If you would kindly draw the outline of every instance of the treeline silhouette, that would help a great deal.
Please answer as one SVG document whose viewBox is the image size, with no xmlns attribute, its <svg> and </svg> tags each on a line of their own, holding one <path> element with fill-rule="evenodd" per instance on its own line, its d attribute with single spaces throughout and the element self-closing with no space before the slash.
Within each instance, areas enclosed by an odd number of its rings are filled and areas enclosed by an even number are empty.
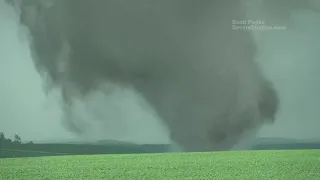
<svg viewBox="0 0 320 180">
<path fill-rule="evenodd" d="M 163 153 L 168 152 L 169 148 L 169 144 L 147 144 L 143 145 L 127 143 L 109 143 L 110 141 L 106 140 L 98 144 L 94 143 L 90 144 L 54 143 L 43 143 L 39 144 L 31 141 L 23 141 L 20 136 L 16 134 L 11 138 L 5 137 L 4 133 L 0 133 L 0 158 L 25 157 L 51 156 L 72 155 L 97 154 L 128 154 L 151 153 Z M 264 142 L 259 142 L 252 147 L 251 150 L 278 150 L 301 149 L 320 149 L 320 142 L 300 142 L 298 141 L 294 142 L 282 141 L 281 143 L 272 141 L 266 143 Z"/>
<path fill-rule="evenodd" d="M 33 144 L 33 141 L 30 141 L 23 143 L 22 140 L 19 135 L 16 134 L 12 137 L 14 138 L 8 138 L 4 136 L 6 135 L 2 132 L 0 132 L 0 148 L 4 146 L 4 147 L 8 147 L 20 144 Z"/>
</svg>

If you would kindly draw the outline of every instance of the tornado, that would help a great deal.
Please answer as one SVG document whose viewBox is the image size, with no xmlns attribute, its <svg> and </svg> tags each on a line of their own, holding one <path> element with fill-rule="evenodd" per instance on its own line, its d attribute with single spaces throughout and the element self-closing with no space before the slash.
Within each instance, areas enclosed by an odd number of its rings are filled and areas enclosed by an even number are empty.
<svg viewBox="0 0 320 180">
<path fill-rule="evenodd" d="M 160 118 L 161 124 L 168 129 L 169 137 L 177 151 L 194 152 L 231 150 L 240 142 L 251 136 L 255 136 L 257 131 L 265 124 L 276 122 L 278 109 L 280 101 L 272 82 L 265 76 L 257 60 L 258 52 L 257 42 L 253 31 L 233 28 L 232 22 L 239 22 L 249 20 L 245 2 L 237 0 L 220 1 L 216 0 L 95 0 L 26 0 L 22 1 L 11 1 L 12 5 L 17 7 L 21 23 L 28 28 L 31 37 L 30 44 L 34 63 L 39 73 L 46 81 L 46 90 L 59 89 L 63 97 L 61 105 L 64 111 L 63 125 L 70 131 L 79 134 L 83 133 L 86 127 L 75 113 L 71 111 L 76 101 L 81 101 L 95 92 L 102 92 L 108 96 L 110 89 L 110 84 L 119 86 L 124 89 L 131 88 L 145 100 Z M 103 121 L 109 121 L 109 118 L 102 118 Z M 111 130 L 106 126 L 105 131 Z"/>
</svg>

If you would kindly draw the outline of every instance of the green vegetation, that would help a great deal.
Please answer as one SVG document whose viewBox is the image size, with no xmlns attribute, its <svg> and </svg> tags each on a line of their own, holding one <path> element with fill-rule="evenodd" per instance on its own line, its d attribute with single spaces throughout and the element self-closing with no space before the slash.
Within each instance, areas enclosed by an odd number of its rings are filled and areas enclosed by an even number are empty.
<svg viewBox="0 0 320 180">
<path fill-rule="evenodd" d="M 206 153 L 179 153 L 116 155 L 89 155 L 67 156 L 42 157 L 32 158 L 14 158 L 0 159 L 0 180 L 44 180 L 48 179 L 57 180 L 125 180 L 163 180 L 168 179 L 195 180 L 212 179 L 249 180 L 253 179 L 266 180 L 288 179 L 297 180 L 315 180 L 320 178 L 320 151 L 316 150 L 301 150 L 299 151 L 245 151 Z"/>
<path fill-rule="evenodd" d="M 141 153 L 160 152 L 166 152 L 169 145 L 139 145 L 130 143 L 111 141 L 107 140 L 89 144 L 73 143 L 68 144 L 54 143 L 38 144 L 31 142 L 22 142 L 21 138 L 17 135 L 12 136 L 12 138 L 6 138 L 3 133 L 0 133 L 0 180 L 51 180 L 73 180 L 97 180 L 101 179 L 120 180 L 135 180 L 192 179 L 196 180 L 209 179 L 251 180 L 252 179 L 277 179 L 308 180 L 319 179 L 320 175 L 320 150 L 280 151 L 249 151 L 206 153 L 184 153 L 150 154 L 143 154 Z M 282 143 L 272 143 L 273 141 L 261 144 L 253 148 L 260 149 L 283 149 L 315 148 L 319 148 L 320 143 L 310 143 L 305 144 L 295 142 L 291 144 Z M 108 155 L 87 155 L 89 154 L 110 154 Z M 16 158 L 18 157 L 34 157 L 32 158 Z M 38 156 L 50 156 L 48 157 L 36 157 Z"/>
</svg>

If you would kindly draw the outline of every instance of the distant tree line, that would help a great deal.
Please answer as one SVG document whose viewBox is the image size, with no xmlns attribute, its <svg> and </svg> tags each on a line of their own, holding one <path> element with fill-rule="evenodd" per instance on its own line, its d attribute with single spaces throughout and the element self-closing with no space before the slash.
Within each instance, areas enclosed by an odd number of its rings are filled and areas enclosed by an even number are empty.
<svg viewBox="0 0 320 180">
<path fill-rule="evenodd" d="M 22 141 L 22 140 L 18 134 L 15 134 L 12 138 L 6 137 L 4 133 L 2 132 L 0 132 L 0 150 L 2 146 L 3 147 L 7 147 L 11 145 L 27 144 L 33 144 L 33 141 L 23 142 Z"/>
</svg>

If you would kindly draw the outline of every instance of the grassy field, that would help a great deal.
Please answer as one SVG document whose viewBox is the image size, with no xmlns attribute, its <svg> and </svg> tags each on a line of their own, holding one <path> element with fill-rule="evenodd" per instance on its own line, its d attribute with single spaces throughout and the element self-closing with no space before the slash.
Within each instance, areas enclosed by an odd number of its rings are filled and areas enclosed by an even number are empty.
<svg viewBox="0 0 320 180">
<path fill-rule="evenodd" d="M 285 180 L 315 180 L 320 178 L 320 150 L 293 150 L 291 151 L 248 151 L 205 153 L 179 153 L 120 155 L 91 155 L 61 156 L 47 157 L 0 159 L 0 179 L 5 180 L 94 180 L 163 180 L 168 179 L 172 180 L 176 179 L 183 180 L 225 179 L 236 180 L 251 180 L 255 179 L 260 180 L 274 180 L 278 179 Z"/>
</svg>

